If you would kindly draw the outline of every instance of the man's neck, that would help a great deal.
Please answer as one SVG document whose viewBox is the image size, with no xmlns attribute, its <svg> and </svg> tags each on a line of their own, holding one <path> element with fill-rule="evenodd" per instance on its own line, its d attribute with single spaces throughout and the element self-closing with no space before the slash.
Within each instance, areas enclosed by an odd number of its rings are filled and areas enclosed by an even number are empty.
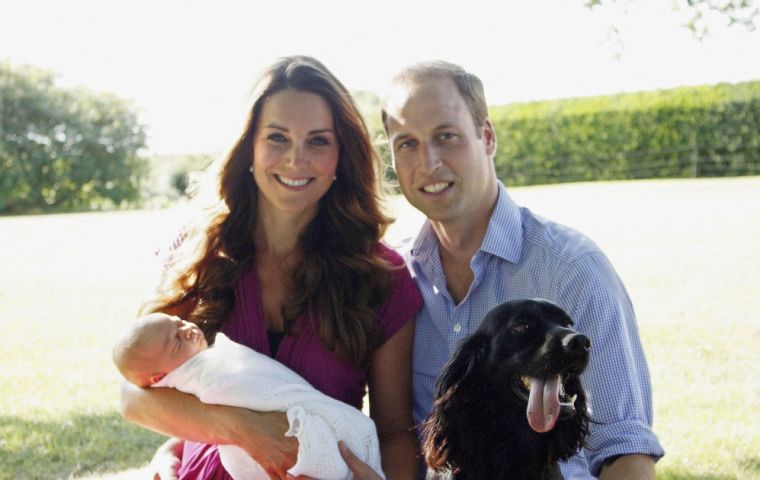
<svg viewBox="0 0 760 480">
<path fill-rule="evenodd" d="M 449 222 L 431 221 L 431 225 L 438 239 L 440 260 L 446 280 L 448 291 L 455 303 L 461 302 L 467 294 L 474 278 L 474 273 L 470 266 L 472 258 L 481 247 L 486 234 L 495 203 L 495 198 L 494 203 L 488 208 L 482 209 L 482 214 L 459 218 L 457 222 Z"/>
<path fill-rule="evenodd" d="M 461 265 L 469 265 L 470 261 L 483 243 L 498 196 L 497 191 L 493 197 L 478 213 L 471 215 L 464 215 L 452 221 L 431 221 L 431 225 L 438 239 L 440 254 Z"/>
<path fill-rule="evenodd" d="M 440 255 L 458 264 L 465 264 L 469 265 L 471 259 L 481 246 L 487 227 L 487 221 L 484 226 L 480 225 L 472 225 L 472 222 L 467 222 L 467 225 L 460 225 L 449 222 L 441 222 L 431 221 L 431 225 L 438 239 Z"/>
</svg>

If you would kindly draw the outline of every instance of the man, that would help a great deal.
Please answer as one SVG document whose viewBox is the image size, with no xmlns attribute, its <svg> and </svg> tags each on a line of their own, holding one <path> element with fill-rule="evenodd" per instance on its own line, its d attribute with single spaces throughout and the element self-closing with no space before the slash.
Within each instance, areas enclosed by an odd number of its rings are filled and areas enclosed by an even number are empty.
<svg viewBox="0 0 760 480">
<path fill-rule="evenodd" d="M 426 303 L 417 317 L 414 352 L 414 420 L 419 424 L 430 412 L 435 380 L 459 341 L 474 331 L 488 310 L 502 302 L 513 299 L 541 297 L 559 304 L 575 320 L 577 329 L 592 339 L 591 361 L 582 379 L 589 394 L 592 419 L 589 447 L 561 467 L 565 478 L 654 479 L 654 462 L 664 453 L 652 428 L 651 384 L 630 299 L 610 263 L 597 246 L 582 234 L 539 217 L 513 203 L 496 175 L 493 158 L 497 143 L 480 80 L 457 66 L 440 61 L 413 65 L 396 76 L 382 112 L 399 184 L 408 201 L 428 217 L 409 252 L 409 265 Z"/>
</svg>

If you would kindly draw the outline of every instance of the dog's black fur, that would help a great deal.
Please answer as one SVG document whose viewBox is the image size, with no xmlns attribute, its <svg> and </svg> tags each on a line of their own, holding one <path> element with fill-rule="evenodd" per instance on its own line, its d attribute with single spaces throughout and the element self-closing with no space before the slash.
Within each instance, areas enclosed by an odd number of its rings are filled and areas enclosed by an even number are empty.
<svg viewBox="0 0 760 480">
<path fill-rule="evenodd" d="M 588 419 L 585 396 L 579 377 L 588 363 L 590 340 L 571 328 L 573 322 L 561 308 L 545 300 L 520 300 L 503 303 L 489 312 L 477 330 L 460 345 L 438 379 L 432 411 L 423 428 L 423 448 L 428 468 L 428 478 L 477 479 L 539 479 L 562 478 L 557 465 L 557 460 L 566 460 L 579 451 L 588 432 Z M 530 427 L 526 416 L 527 392 L 523 377 L 546 379 L 560 373 L 565 396 L 561 400 L 577 395 L 573 409 L 563 405 L 556 426 L 546 433 L 538 433 Z"/>
</svg>

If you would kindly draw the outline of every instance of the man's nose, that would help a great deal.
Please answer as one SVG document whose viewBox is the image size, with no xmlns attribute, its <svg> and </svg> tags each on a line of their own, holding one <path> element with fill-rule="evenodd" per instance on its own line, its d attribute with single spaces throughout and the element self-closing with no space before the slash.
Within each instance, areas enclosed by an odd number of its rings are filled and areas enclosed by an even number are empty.
<svg viewBox="0 0 760 480">
<path fill-rule="evenodd" d="M 431 174 L 437 170 L 441 165 L 441 157 L 434 145 L 429 145 L 429 144 L 420 149 L 420 157 L 418 160 L 419 169 L 424 173 Z"/>
</svg>

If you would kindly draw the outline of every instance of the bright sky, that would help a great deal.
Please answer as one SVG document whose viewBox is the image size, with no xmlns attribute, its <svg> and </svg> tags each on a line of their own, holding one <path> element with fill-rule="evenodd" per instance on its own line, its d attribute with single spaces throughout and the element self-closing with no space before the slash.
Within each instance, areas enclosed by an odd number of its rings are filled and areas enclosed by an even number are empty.
<svg viewBox="0 0 760 480">
<path fill-rule="evenodd" d="M 621 0 L 604 9 L 587 10 L 583 0 L 381 0 L 372 2 L 340 0 L 227 1 L 135 0 L 126 3 L 103 0 L 4 0 L 0 5 L 0 60 L 43 67 L 60 73 L 60 85 L 83 85 L 95 91 L 107 90 L 134 101 L 149 132 L 149 149 L 154 153 L 188 153 L 224 151 L 240 130 L 246 98 L 259 71 L 279 56 L 298 53 L 316 56 L 351 90 L 368 90 L 381 93 L 388 77 L 402 66 L 418 60 L 441 59 L 461 64 L 483 80 L 490 104 L 665 88 L 675 86 L 760 79 L 760 31 L 747 32 L 741 28 L 725 29 L 719 23 L 712 26 L 712 36 L 699 43 L 680 23 L 686 18 L 684 12 L 672 12 L 670 0 L 629 0 L 627 12 Z M 619 27 L 625 47 L 618 61 L 616 43 L 607 40 L 611 23 Z"/>
</svg>

